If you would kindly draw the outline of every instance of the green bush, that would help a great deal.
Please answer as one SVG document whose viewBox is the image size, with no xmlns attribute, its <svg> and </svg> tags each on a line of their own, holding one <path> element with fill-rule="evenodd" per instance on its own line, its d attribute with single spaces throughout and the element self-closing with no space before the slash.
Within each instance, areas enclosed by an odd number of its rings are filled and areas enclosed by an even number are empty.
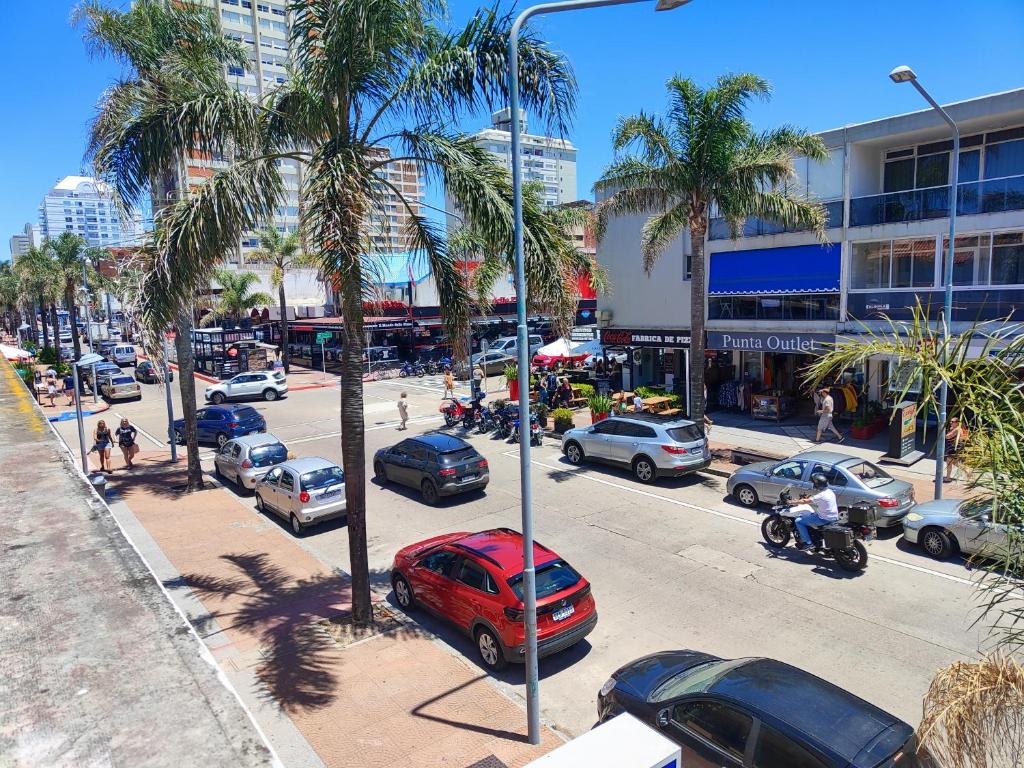
<svg viewBox="0 0 1024 768">
<path fill-rule="evenodd" d="M 579 384 L 573 384 L 572 386 L 579 394 L 582 398 L 588 399 L 595 394 L 595 387 L 589 384 L 581 383 Z"/>
<path fill-rule="evenodd" d="M 45 364 L 55 364 L 58 359 L 57 352 L 53 347 L 47 346 L 37 355 L 38 362 Z"/>
<path fill-rule="evenodd" d="M 614 404 L 609 396 L 593 394 L 588 399 L 588 405 L 591 411 L 596 415 L 609 414 L 612 410 Z"/>
<path fill-rule="evenodd" d="M 571 410 L 564 408 L 559 408 L 554 410 L 551 414 L 554 424 L 554 428 L 556 432 L 564 432 L 574 427 L 573 419 L 574 415 Z"/>
<path fill-rule="evenodd" d="M 518 366 L 514 363 L 508 363 L 504 369 L 504 376 L 508 384 L 518 379 Z"/>
</svg>

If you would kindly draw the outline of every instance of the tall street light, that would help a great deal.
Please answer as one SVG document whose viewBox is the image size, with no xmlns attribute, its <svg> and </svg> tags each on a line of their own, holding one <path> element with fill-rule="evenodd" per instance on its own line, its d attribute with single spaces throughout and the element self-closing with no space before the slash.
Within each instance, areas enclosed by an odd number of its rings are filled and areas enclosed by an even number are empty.
<svg viewBox="0 0 1024 768">
<path fill-rule="evenodd" d="M 909 67 L 904 65 L 895 68 L 888 75 L 896 83 L 910 82 L 928 103 L 951 128 L 953 135 L 953 143 L 951 163 L 951 190 L 950 194 L 948 248 L 943 272 L 945 289 L 941 331 L 942 353 L 944 357 L 947 353 L 952 317 L 953 272 L 956 214 L 958 199 L 958 172 L 960 149 L 960 135 L 957 125 L 944 109 L 938 104 L 918 81 L 915 72 Z M 935 454 L 936 463 L 934 485 L 934 499 L 942 499 L 945 451 L 945 438 L 947 419 L 948 386 L 944 378 L 940 385 L 940 397 Z"/>
<path fill-rule="evenodd" d="M 78 430 L 82 472 L 88 477 L 89 472 L 82 410 L 80 380 L 80 369 L 92 366 L 95 371 L 95 364 L 103 360 L 100 355 L 90 352 L 75 361 L 72 367 L 74 380 L 76 416 Z"/>
<path fill-rule="evenodd" d="M 510 114 L 515 246 L 515 281 L 517 305 L 517 358 L 520 424 L 524 425 L 522 435 L 529 435 L 529 354 L 522 212 L 522 194 L 518 68 L 518 38 L 522 26 L 529 17 L 543 14 L 653 1 L 649 0 L 561 0 L 536 5 L 523 10 L 514 21 L 510 31 L 508 55 L 509 61 L 508 85 Z M 524 569 L 523 577 L 525 637 L 525 666 L 528 727 L 528 736 L 530 744 L 539 744 L 541 740 L 538 675 L 535 570 L 532 513 L 531 448 L 529 439 L 519 439 L 521 479 L 521 507 Z M 656 11 L 671 10 L 687 4 L 690 0 L 657 0 Z"/>
</svg>

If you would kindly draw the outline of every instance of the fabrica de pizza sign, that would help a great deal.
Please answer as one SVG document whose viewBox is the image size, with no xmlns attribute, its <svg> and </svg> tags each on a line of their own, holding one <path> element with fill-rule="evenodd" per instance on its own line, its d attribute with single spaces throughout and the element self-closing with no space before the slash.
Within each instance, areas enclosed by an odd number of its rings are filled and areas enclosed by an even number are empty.
<svg viewBox="0 0 1024 768">
<path fill-rule="evenodd" d="M 689 347 L 690 343 L 690 335 L 688 331 L 657 330 L 639 329 L 601 329 L 600 334 L 601 342 L 607 346 L 640 347 L 670 348 Z"/>
</svg>

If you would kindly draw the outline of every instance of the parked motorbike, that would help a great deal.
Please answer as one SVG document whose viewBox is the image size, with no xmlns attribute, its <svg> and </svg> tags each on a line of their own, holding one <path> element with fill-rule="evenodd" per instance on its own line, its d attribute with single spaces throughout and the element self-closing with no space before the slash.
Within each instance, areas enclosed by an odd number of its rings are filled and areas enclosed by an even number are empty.
<svg viewBox="0 0 1024 768">
<path fill-rule="evenodd" d="M 871 541 L 875 533 L 875 511 L 869 504 L 857 504 L 846 510 L 845 519 L 841 509 L 839 522 L 817 528 L 809 528 L 814 553 L 833 558 L 841 569 L 851 572 L 860 571 L 867 567 L 868 553 L 863 541 Z M 799 543 L 800 535 L 794 520 L 803 512 L 793 510 L 797 503 L 793 500 L 791 491 L 788 487 L 780 495 L 778 504 L 772 507 L 772 512 L 763 522 L 761 528 L 763 539 L 773 548 L 782 549 L 792 540 Z"/>
<path fill-rule="evenodd" d="M 495 413 L 496 433 L 498 437 L 505 439 L 511 436 L 513 427 L 513 421 L 518 419 L 518 406 L 514 404 L 509 404 Z"/>
<path fill-rule="evenodd" d="M 477 426 L 483 410 L 482 401 L 487 396 L 483 393 L 479 393 L 470 400 L 468 408 L 463 417 L 463 428 L 469 431 Z"/>
<path fill-rule="evenodd" d="M 537 446 L 541 445 L 542 439 L 542 434 L 538 419 L 535 413 L 530 413 L 529 436 L 531 445 Z M 517 410 L 512 420 L 511 429 L 510 441 L 517 444 L 520 440 L 520 419 Z"/>
<path fill-rule="evenodd" d="M 439 367 L 439 364 L 435 361 L 431 359 L 426 361 L 424 365 L 425 370 L 428 375 L 435 375 L 441 372 L 443 369 Z"/>
<path fill-rule="evenodd" d="M 495 410 L 485 405 L 481 410 L 476 423 L 477 429 L 480 434 L 485 434 L 490 432 L 496 428 L 497 424 L 495 416 Z"/>
<path fill-rule="evenodd" d="M 405 361 L 399 369 L 399 376 L 403 378 L 414 375 L 421 378 L 425 375 L 426 372 L 424 366 L 418 362 L 412 363 L 414 362 Z"/>
<path fill-rule="evenodd" d="M 444 416 L 445 422 L 447 427 L 452 427 L 459 423 L 471 409 L 471 404 L 468 398 L 447 398 L 442 401 L 439 410 Z"/>
</svg>

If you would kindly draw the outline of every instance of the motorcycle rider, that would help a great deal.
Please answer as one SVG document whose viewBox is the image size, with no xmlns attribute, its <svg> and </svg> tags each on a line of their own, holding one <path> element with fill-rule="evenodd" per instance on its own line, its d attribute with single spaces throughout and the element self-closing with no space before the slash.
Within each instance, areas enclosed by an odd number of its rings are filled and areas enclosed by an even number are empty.
<svg viewBox="0 0 1024 768">
<path fill-rule="evenodd" d="M 799 549 L 806 549 L 811 546 L 810 527 L 818 527 L 837 522 L 839 517 L 837 499 L 834 491 L 829 487 L 827 477 L 822 473 L 815 473 L 810 478 L 815 491 L 814 495 L 801 497 L 798 504 L 790 510 L 802 513 L 794 520 L 802 541 L 797 545 Z"/>
</svg>

